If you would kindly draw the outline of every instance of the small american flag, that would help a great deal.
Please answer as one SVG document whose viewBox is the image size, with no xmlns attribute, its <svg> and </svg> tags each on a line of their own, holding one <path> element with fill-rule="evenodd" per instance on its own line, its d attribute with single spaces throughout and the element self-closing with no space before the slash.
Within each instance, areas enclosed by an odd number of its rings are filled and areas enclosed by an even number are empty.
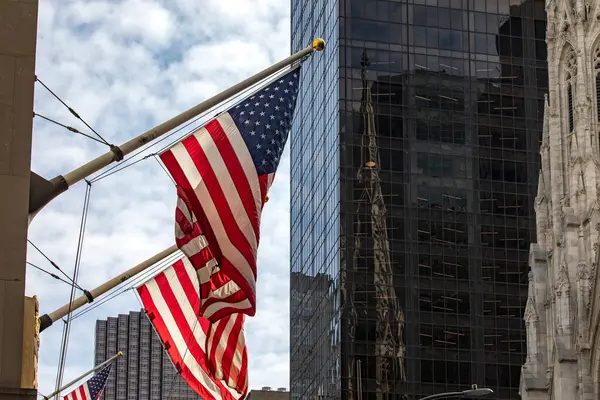
<svg viewBox="0 0 600 400">
<path fill-rule="evenodd" d="M 178 224 L 188 226 L 178 233 L 178 245 L 189 258 L 198 272 L 203 290 L 199 313 L 213 321 L 235 312 L 254 316 L 256 309 L 256 264 L 260 233 L 260 220 L 267 193 L 272 183 L 288 136 L 297 97 L 300 71 L 297 66 L 259 91 L 209 122 L 191 135 L 160 155 L 161 159 L 179 187 Z M 193 249 L 181 247 L 191 241 Z"/>
<path fill-rule="evenodd" d="M 113 364 L 111 363 L 90 379 L 81 385 L 64 397 L 64 400 L 97 400 L 100 396 L 105 386 Z"/>
<path fill-rule="evenodd" d="M 176 368 L 185 381 L 205 400 L 235 400 L 243 398 L 247 394 L 248 382 L 248 361 L 244 331 L 244 314 L 237 313 L 226 316 L 213 323 L 197 314 L 197 307 L 200 301 L 198 275 L 188 259 L 184 257 L 162 272 L 137 288 L 143 305 L 149 318 Z"/>
</svg>

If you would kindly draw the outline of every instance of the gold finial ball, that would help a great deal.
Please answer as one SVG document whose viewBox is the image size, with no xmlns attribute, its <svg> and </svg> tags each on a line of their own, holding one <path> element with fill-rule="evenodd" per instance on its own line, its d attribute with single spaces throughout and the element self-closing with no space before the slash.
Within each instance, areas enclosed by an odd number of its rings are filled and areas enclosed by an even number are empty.
<svg viewBox="0 0 600 400">
<path fill-rule="evenodd" d="M 123 356 L 123 354 L 120 350 L 117 354 L 119 357 Z"/>
<path fill-rule="evenodd" d="M 313 40 L 313 48 L 317 51 L 323 51 L 325 48 L 325 41 L 321 38 L 317 38 Z"/>
<path fill-rule="evenodd" d="M 265 198 L 265 203 L 269 201 L 269 197 L 268 194 Z"/>
</svg>

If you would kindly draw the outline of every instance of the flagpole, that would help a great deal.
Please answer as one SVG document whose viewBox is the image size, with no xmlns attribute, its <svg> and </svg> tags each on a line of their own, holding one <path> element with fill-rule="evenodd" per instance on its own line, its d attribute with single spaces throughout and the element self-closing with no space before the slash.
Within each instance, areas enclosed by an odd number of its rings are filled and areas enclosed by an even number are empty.
<svg viewBox="0 0 600 400">
<path fill-rule="evenodd" d="M 50 326 L 57 320 L 78 309 L 85 304 L 93 302 L 94 299 L 143 271 L 154 265 L 160 261 L 176 252 L 178 249 L 177 245 L 173 245 L 168 248 L 160 252 L 125 272 L 118 275 L 94 289 L 90 291 L 84 291 L 84 295 L 74 299 L 72 303 L 68 303 L 53 312 L 49 314 L 45 314 L 39 317 L 40 327 L 39 331 L 41 332 Z"/>
<path fill-rule="evenodd" d="M 48 189 L 39 193 L 35 193 L 33 205 L 30 209 L 30 222 L 37 212 L 53 199 L 70 188 L 69 187 L 105 167 L 115 161 L 120 161 L 128 154 L 193 118 L 277 72 L 286 66 L 290 65 L 315 51 L 322 51 L 325 47 L 324 39 L 316 38 L 311 45 L 233 86 L 153 128 L 128 141 L 120 146 L 112 146 L 110 151 L 88 162 L 63 176 L 58 176 L 49 181 Z"/>
<path fill-rule="evenodd" d="M 118 353 L 109 359 L 88 371 L 78 377 L 72 381 L 62 387 L 51 394 L 46 396 L 43 396 L 44 400 L 49 400 L 49 399 L 80 380 L 91 373 L 92 373 L 103 368 L 107 365 L 111 363 L 119 357 L 123 356 L 123 354 L 120 350 Z"/>
</svg>

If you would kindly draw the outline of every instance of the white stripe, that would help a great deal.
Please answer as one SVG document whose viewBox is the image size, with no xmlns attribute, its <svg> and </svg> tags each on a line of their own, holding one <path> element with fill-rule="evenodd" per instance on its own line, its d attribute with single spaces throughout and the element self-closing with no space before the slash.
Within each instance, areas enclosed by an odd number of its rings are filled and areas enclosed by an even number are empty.
<svg viewBox="0 0 600 400">
<path fill-rule="evenodd" d="M 184 146 L 181 143 L 171 149 L 173 155 L 182 169 L 191 186 L 192 186 L 197 197 L 205 200 L 202 205 L 206 213 L 206 217 L 211 225 L 223 254 L 234 265 L 238 266 L 238 270 L 250 286 L 254 293 L 256 284 L 252 269 L 244 257 L 235 246 L 231 243 L 216 209 L 215 205 L 191 158 Z"/>
<path fill-rule="evenodd" d="M 177 204 L 177 206 L 184 215 L 188 222 L 193 225 L 197 220 L 196 219 L 194 214 L 190 211 L 185 203 L 182 198 L 178 197 Z"/>
<path fill-rule="evenodd" d="M 219 379 L 224 380 L 223 369 L 223 355 L 226 347 L 228 343 L 232 328 L 235 321 L 235 317 L 230 317 L 225 321 L 221 320 L 218 325 L 225 323 L 226 325 L 221 336 L 217 342 L 217 348 L 215 351 L 215 357 L 214 361 L 215 365 L 215 376 Z M 211 334 L 211 339 L 209 343 L 213 343 L 213 339 Z M 211 333 L 215 333 L 216 329 L 211 332 Z"/>
<path fill-rule="evenodd" d="M 229 206 L 235 221 L 253 249 L 257 248 L 257 239 L 252 224 L 232 177 L 220 153 L 214 140 L 207 130 L 203 128 L 196 132 L 194 136 L 203 150 L 212 170 L 217 178 L 218 184 L 223 192 L 225 199 Z M 253 163 L 247 150 L 240 160 L 242 165 L 249 163 L 253 166 Z M 235 136 L 240 136 L 239 132 L 225 132 L 231 142 Z"/>
<path fill-rule="evenodd" d="M 207 338 L 206 334 L 199 324 L 194 308 L 187 297 L 179 279 L 174 271 L 165 275 L 173 292 L 178 294 L 176 296 L 177 301 L 185 316 L 188 326 L 192 327 L 199 327 L 198 334 L 195 333 L 193 338 L 208 356 L 210 353 L 210 344 L 212 344 L 212 335 L 217 329 L 218 324 L 212 325 L 209 334 L 210 339 L 208 348 L 206 348 Z M 228 318 L 226 326 L 223 333 L 219 338 L 214 361 L 215 369 L 215 377 L 223 382 L 222 360 L 224 351 L 228 344 L 229 336 L 232 330 L 234 322 L 234 318 Z M 189 277 L 193 266 L 186 260 L 184 263 Z M 231 385 L 235 387 L 235 383 L 230 382 L 226 382 L 226 385 Z M 195 287 L 198 287 L 196 281 L 192 280 Z M 219 323 L 223 323 L 223 319 Z"/>
<path fill-rule="evenodd" d="M 155 280 L 153 279 L 146 284 L 149 293 L 156 307 L 158 312 L 163 320 L 176 348 L 181 356 L 185 355 L 183 362 L 189 369 L 198 382 L 216 398 L 221 398 L 220 390 L 215 383 L 211 381 L 207 374 L 197 362 L 187 349 L 187 340 L 184 339 L 161 293 Z M 196 339 L 205 337 L 202 327 L 199 323 L 194 323 L 190 326 L 194 328 L 193 335 Z M 165 271 L 165 275 L 170 283 L 176 279 L 174 268 L 171 267 Z M 188 303 L 188 307 L 182 310 L 186 316 L 186 320 L 195 319 L 194 313 Z M 185 297 L 185 293 L 182 290 L 178 292 L 174 286 L 173 291 L 177 297 L 179 303 L 181 297 Z M 204 342 L 200 347 L 204 348 Z"/>
<path fill-rule="evenodd" d="M 93 400 L 91 394 L 89 392 L 89 387 L 86 383 L 86 385 L 84 385 L 84 392 L 86 397 L 85 400 Z"/>
<path fill-rule="evenodd" d="M 242 137 L 229 113 L 225 113 L 220 116 L 217 119 L 228 138 L 236 155 L 240 161 L 245 174 L 250 186 L 255 202 L 258 215 L 260 219 L 262 207 L 261 191 L 257 172 L 246 145 Z"/>
<path fill-rule="evenodd" d="M 191 257 L 197 254 L 205 248 L 206 248 L 208 244 L 205 237 L 202 235 L 191 240 L 184 245 L 179 248 L 187 257 Z M 178 239 L 182 239 L 179 236 Z"/>
<path fill-rule="evenodd" d="M 245 310 L 251 308 L 250 300 L 246 299 L 242 301 L 235 303 L 225 303 L 228 305 L 225 307 L 240 310 Z M 223 301 L 221 302 L 214 303 L 207 307 L 204 313 L 205 317 L 209 318 L 217 312 L 223 308 Z"/>
</svg>

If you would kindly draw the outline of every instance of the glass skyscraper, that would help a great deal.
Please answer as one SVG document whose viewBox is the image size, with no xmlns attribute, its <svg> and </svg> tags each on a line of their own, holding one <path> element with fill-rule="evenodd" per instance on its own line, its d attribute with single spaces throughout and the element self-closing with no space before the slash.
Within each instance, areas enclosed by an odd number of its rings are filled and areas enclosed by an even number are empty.
<svg viewBox="0 0 600 400">
<path fill-rule="evenodd" d="M 304 48 L 314 37 L 323 36 L 329 47 L 303 64 L 299 98 L 291 134 L 291 391 L 293 399 L 416 399 L 429 394 L 468 389 L 472 383 L 495 390 L 490 399 L 518 399 L 520 369 L 526 353 L 523 314 L 527 293 L 528 249 L 535 236 L 534 202 L 537 191 L 544 94 L 547 88 L 544 0 L 292 0 L 292 52 Z"/>
</svg>

